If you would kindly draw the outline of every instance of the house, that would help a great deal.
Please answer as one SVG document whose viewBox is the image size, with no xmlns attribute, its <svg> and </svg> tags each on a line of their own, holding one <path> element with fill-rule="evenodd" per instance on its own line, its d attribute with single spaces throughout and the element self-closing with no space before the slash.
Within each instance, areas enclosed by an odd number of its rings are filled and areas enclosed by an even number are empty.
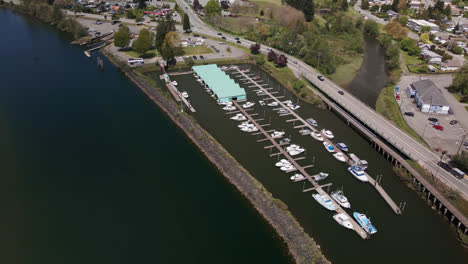
<svg viewBox="0 0 468 264">
<path fill-rule="evenodd" d="M 428 65 L 428 70 L 429 68 L 430 72 L 436 72 L 437 70 L 437 68 L 431 65 Z"/>
<path fill-rule="evenodd" d="M 428 50 L 422 52 L 422 57 L 427 60 L 429 64 L 435 64 L 440 65 L 442 62 L 442 56 L 432 51 Z"/>
<path fill-rule="evenodd" d="M 410 9 L 420 9 L 421 7 L 421 2 L 419 1 L 411 1 L 409 4 Z"/>
<path fill-rule="evenodd" d="M 440 29 L 439 26 L 433 23 L 423 20 L 413 19 L 409 19 L 407 25 L 410 28 L 418 32 L 420 32 L 422 27 L 429 27 L 431 33 L 436 33 L 441 30 Z"/>
<path fill-rule="evenodd" d="M 456 71 L 462 67 L 462 62 L 459 60 L 449 60 L 446 62 L 442 62 L 440 66 L 440 69 L 443 71 Z"/>
<path fill-rule="evenodd" d="M 393 19 L 398 17 L 399 14 L 396 12 L 392 10 L 390 10 L 386 12 L 388 16 L 389 20 L 393 20 Z"/>
<path fill-rule="evenodd" d="M 462 24 L 461 26 L 460 24 L 460 29 L 464 31 L 462 32 L 468 32 L 468 24 Z"/>
<path fill-rule="evenodd" d="M 414 98 L 418 108 L 424 113 L 449 114 L 450 107 L 448 103 L 439 89 L 431 80 L 425 79 L 423 80 L 417 81 L 410 84 L 407 88 L 407 93 L 409 94 L 414 93 Z"/>
<path fill-rule="evenodd" d="M 431 48 L 431 44 L 419 43 L 417 44 L 419 48 L 423 51 L 429 51 Z"/>
</svg>

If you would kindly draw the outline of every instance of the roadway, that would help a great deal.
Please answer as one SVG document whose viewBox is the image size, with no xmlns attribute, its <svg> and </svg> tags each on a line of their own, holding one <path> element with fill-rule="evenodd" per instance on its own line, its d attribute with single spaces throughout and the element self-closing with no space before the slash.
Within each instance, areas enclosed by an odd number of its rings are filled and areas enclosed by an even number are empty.
<svg viewBox="0 0 468 264">
<path fill-rule="evenodd" d="M 393 124 L 384 117 L 352 95 L 347 93 L 344 96 L 337 93 L 343 89 L 331 81 L 327 79 L 320 81 L 316 78 L 321 74 L 310 66 L 296 58 L 277 50 L 273 50 L 278 54 L 282 54 L 288 57 L 288 67 L 298 76 L 303 76 L 338 104 L 344 108 L 363 123 L 373 130 L 397 149 L 413 160 L 417 161 L 425 169 L 452 188 L 459 191 L 463 196 L 468 197 L 468 184 L 466 180 L 461 181 L 442 169 L 437 164 L 440 159 L 439 155 L 433 152 Z M 198 33 L 217 38 L 217 31 L 204 24 L 185 1 L 181 0 L 176 0 L 189 16 L 192 26 L 192 30 Z M 245 39 L 241 39 L 241 46 L 250 47 L 254 42 Z M 223 34 L 227 39 L 227 41 L 234 42 L 234 37 L 227 34 Z M 267 47 L 262 45 L 261 53 L 268 53 Z"/>
</svg>

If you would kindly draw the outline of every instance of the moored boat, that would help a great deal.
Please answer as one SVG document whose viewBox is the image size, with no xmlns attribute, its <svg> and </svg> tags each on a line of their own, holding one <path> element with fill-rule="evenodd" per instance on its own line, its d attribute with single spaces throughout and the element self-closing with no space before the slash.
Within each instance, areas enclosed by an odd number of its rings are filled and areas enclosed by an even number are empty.
<svg viewBox="0 0 468 264">
<path fill-rule="evenodd" d="M 242 106 L 244 109 L 252 107 L 255 103 L 249 102 L 247 102 L 243 105 Z"/>
<path fill-rule="evenodd" d="M 313 118 L 309 118 L 305 120 L 307 121 L 306 122 L 315 127 L 318 125 L 316 121 L 317 120 L 311 119 Z"/>
<path fill-rule="evenodd" d="M 321 131 L 324 135 L 330 139 L 333 139 L 334 137 L 333 133 L 329 130 L 323 129 Z"/>
<path fill-rule="evenodd" d="M 228 105 L 224 107 L 221 109 L 228 111 L 232 111 L 236 109 L 236 107 L 232 105 Z"/>
<path fill-rule="evenodd" d="M 275 166 L 280 167 L 286 166 L 290 166 L 292 164 L 286 159 L 281 159 L 279 162 L 275 163 Z"/>
<path fill-rule="evenodd" d="M 317 194 L 312 194 L 313 198 L 321 205 L 327 209 L 331 211 L 333 211 L 336 209 L 334 204 L 333 203 L 329 198 L 328 196 Z"/>
<path fill-rule="evenodd" d="M 359 180 L 363 182 L 367 182 L 368 180 L 368 179 L 361 167 L 356 166 L 352 166 L 348 168 L 348 171 Z"/>
<path fill-rule="evenodd" d="M 268 106 L 273 107 L 277 106 L 280 104 L 278 102 L 274 101 L 272 102 L 267 104 Z"/>
<path fill-rule="evenodd" d="M 285 165 L 287 166 L 283 166 L 280 168 L 282 171 L 289 172 L 294 171 L 297 169 L 292 165 Z"/>
<path fill-rule="evenodd" d="M 331 153 L 335 152 L 335 148 L 329 143 L 325 141 L 324 140 L 323 144 L 327 151 Z"/>
<path fill-rule="evenodd" d="M 229 119 L 231 119 L 237 121 L 244 121 L 248 119 L 243 115 L 244 114 L 239 113 L 234 116 Z"/>
<path fill-rule="evenodd" d="M 177 81 L 172 81 L 172 83 L 174 86 L 178 86 L 178 85 Z"/>
<path fill-rule="evenodd" d="M 313 179 L 316 181 L 318 181 L 326 179 L 329 175 L 328 173 L 321 172 L 317 175 L 313 176 Z"/>
<path fill-rule="evenodd" d="M 319 141 L 323 141 L 323 138 L 320 132 L 312 132 L 311 135 L 313 138 Z"/>
<path fill-rule="evenodd" d="M 356 220 L 361 227 L 368 233 L 370 234 L 374 234 L 378 231 L 377 230 L 372 224 L 369 218 L 364 214 L 358 213 L 359 212 L 354 212 L 353 215 Z"/>
<path fill-rule="evenodd" d="M 346 161 L 345 158 L 344 154 L 342 152 L 338 152 L 332 155 L 339 161 L 344 162 Z"/>
<path fill-rule="evenodd" d="M 265 105 L 265 102 L 262 100 L 260 100 L 259 103 L 262 107 L 263 106 Z"/>
<path fill-rule="evenodd" d="M 181 94 L 184 98 L 188 98 L 189 96 L 187 92 L 185 91 L 184 90 Z"/>
<path fill-rule="evenodd" d="M 339 213 L 341 214 L 335 214 L 332 218 L 342 226 L 348 229 L 354 230 L 352 229 L 354 229 L 350 221 L 349 217 L 345 214 Z"/>
<path fill-rule="evenodd" d="M 285 138 L 283 139 L 278 143 L 282 144 L 286 144 L 290 143 L 291 140 L 289 138 Z"/>
<path fill-rule="evenodd" d="M 301 174 L 295 174 L 289 178 L 294 181 L 304 180 L 306 178 Z"/>
<path fill-rule="evenodd" d="M 299 130 L 299 133 L 302 135 L 309 135 L 311 132 L 311 130 L 307 129 L 303 129 Z"/>
<path fill-rule="evenodd" d="M 350 203 L 347 198 L 342 191 L 339 190 L 331 193 L 331 197 L 341 206 L 345 208 L 349 208 L 351 207 Z"/>
<path fill-rule="evenodd" d="M 279 138 L 284 137 L 282 136 L 286 133 L 285 132 L 275 131 L 269 135 L 273 138 Z"/>
<path fill-rule="evenodd" d="M 348 152 L 348 148 L 346 144 L 342 143 L 337 143 L 336 145 L 338 149 L 342 150 L 344 152 Z"/>
</svg>

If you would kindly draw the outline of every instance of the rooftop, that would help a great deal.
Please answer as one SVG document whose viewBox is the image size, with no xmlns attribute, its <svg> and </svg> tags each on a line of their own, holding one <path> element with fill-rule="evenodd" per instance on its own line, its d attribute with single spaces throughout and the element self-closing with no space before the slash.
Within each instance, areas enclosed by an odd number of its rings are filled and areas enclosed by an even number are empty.
<svg viewBox="0 0 468 264">
<path fill-rule="evenodd" d="M 411 85 L 417 92 L 418 94 L 421 98 L 424 103 L 427 103 L 433 105 L 448 106 L 449 104 L 448 103 L 440 91 L 431 80 L 425 79 L 426 80 L 422 80 L 412 83 Z"/>
<path fill-rule="evenodd" d="M 225 72 L 218 68 L 216 64 L 211 64 L 207 65 L 194 66 L 192 67 L 193 71 L 201 78 L 218 97 L 221 101 L 224 98 L 241 97 L 246 95 L 245 90 L 232 80 Z"/>
<path fill-rule="evenodd" d="M 426 20 L 410 19 L 408 21 L 415 23 L 421 26 L 437 27 L 439 26 L 435 24 L 427 21 Z"/>
</svg>

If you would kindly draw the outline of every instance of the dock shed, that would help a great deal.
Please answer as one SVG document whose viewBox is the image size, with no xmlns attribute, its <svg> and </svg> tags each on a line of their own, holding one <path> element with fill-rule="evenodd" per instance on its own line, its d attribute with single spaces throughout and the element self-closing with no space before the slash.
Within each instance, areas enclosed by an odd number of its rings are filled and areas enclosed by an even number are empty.
<svg viewBox="0 0 468 264">
<path fill-rule="evenodd" d="M 194 66 L 192 68 L 194 75 L 202 80 L 202 84 L 206 87 L 213 91 L 215 95 L 220 102 L 225 102 L 233 100 L 246 100 L 246 91 L 242 88 L 223 71 L 215 64 L 206 65 Z"/>
</svg>

